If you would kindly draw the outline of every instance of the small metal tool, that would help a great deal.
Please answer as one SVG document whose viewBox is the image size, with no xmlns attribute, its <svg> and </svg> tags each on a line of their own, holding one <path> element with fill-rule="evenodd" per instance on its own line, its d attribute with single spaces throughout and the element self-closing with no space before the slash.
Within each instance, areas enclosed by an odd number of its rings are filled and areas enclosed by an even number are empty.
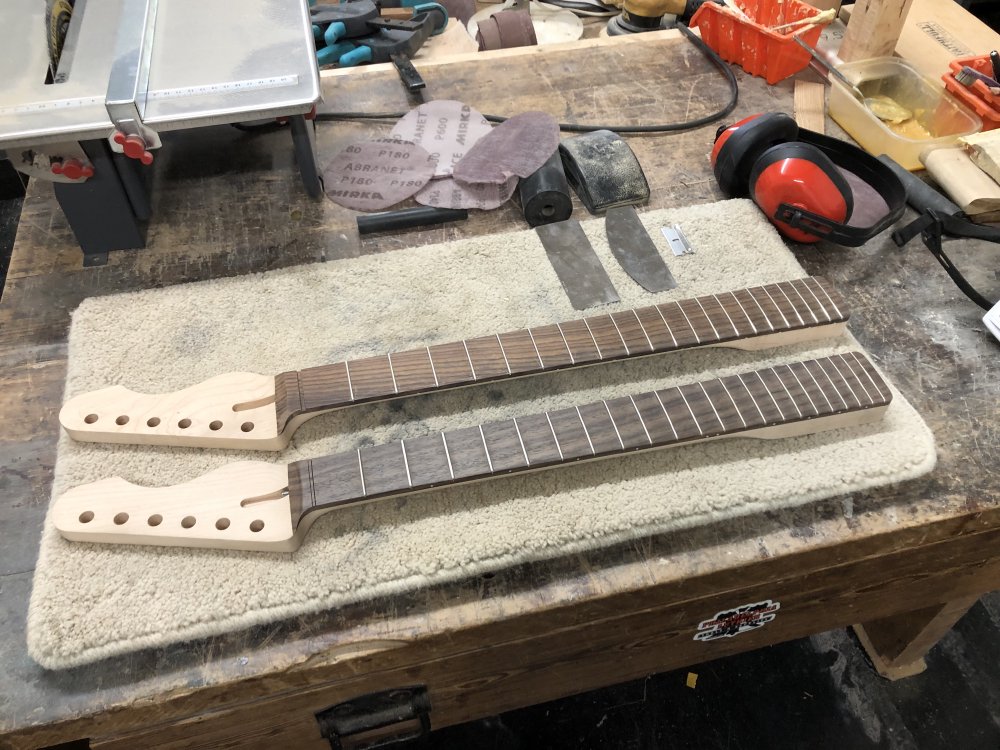
<svg viewBox="0 0 1000 750">
<path fill-rule="evenodd" d="M 620 301 L 618 294 L 578 221 L 571 220 L 542 225 L 535 228 L 550 261 L 575 310 L 582 310 L 593 306 Z"/>
<path fill-rule="evenodd" d="M 648 291 L 655 292 L 665 291 L 677 287 L 677 283 L 639 218 L 634 206 L 622 206 L 609 209 L 606 214 L 605 225 L 610 249 L 622 267 L 634 281 Z"/>
<path fill-rule="evenodd" d="M 671 250 L 675 256 L 679 256 L 687 254 L 691 254 L 695 252 L 694 248 L 687 239 L 680 227 L 680 225 L 676 223 L 668 227 L 662 227 L 661 231 L 671 248 Z"/>
</svg>

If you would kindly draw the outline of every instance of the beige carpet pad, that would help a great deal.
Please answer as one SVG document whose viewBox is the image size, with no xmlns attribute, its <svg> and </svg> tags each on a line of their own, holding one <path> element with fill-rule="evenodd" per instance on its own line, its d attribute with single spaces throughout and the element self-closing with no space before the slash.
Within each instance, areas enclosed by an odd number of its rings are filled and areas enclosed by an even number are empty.
<svg viewBox="0 0 1000 750">
<path fill-rule="evenodd" d="M 933 437 L 913 408 L 896 392 L 886 418 L 879 424 L 778 441 L 734 439 L 653 452 L 415 495 L 329 513 L 318 521 L 298 552 L 285 554 L 86 544 L 66 541 L 46 522 L 29 613 L 28 644 L 31 655 L 46 668 L 65 668 L 132 651 L 202 637 L 542 559 L 746 514 L 760 513 L 915 477 L 935 465 Z M 581 317 L 569 304 L 534 232 L 522 231 L 228 279 L 86 300 L 73 315 L 66 397 L 115 383 L 150 393 L 172 391 L 229 370 L 268 373 Z M 721 349 L 688 351 L 355 408 L 318 417 L 302 427 L 283 454 L 76 443 L 64 435 L 60 439 L 53 492 L 113 475 L 144 485 L 180 483 L 234 460 L 292 461 L 389 441 L 860 348 L 851 336 L 822 343 L 753 353 Z M 702 206 L 646 212 L 639 214 L 680 284 L 677 289 L 653 296 L 626 277 L 608 249 L 602 218 L 583 225 L 622 297 L 613 310 L 795 278 L 805 274 L 776 233 L 750 201 L 731 201 Z M 678 221 L 697 252 L 672 257 L 659 228 Z M 856 314 L 849 325 L 863 329 L 866 320 Z"/>
</svg>

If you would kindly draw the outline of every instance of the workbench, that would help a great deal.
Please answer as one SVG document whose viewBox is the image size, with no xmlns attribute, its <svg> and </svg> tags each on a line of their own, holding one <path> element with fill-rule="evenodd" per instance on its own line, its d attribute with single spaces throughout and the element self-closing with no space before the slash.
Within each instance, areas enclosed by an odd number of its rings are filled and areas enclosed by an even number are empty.
<svg viewBox="0 0 1000 750">
<path fill-rule="evenodd" d="M 268 270 L 526 227 L 514 203 L 446 227 L 359 239 L 351 211 L 307 197 L 294 171 L 286 134 L 246 134 L 223 127 L 163 135 L 184 141 L 184 148 L 165 149 L 155 172 L 156 204 L 145 251 L 112 253 L 106 266 L 86 269 L 48 183 L 31 181 L 0 310 L 1 532 L 0 747 L 38 747 L 85 737 L 98 748 L 326 747 L 313 713 L 360 695 L 396 687 L 427 685 L 431 727 L 441 727 L 629 679 L 854 624 L 880 671 L 897 677 L 920 669 L 922 656 L 981 594 L 1000 587 L 1000 478 L 995 423 L 1000 387 L 995 368 L 1000 346 L 983 331 L 980 311 L 957 291 L 929 253 L 915 243 L 900 251 L 885 234 L 861 249 L 800 245 L 795 252 L 808 273 L 829 277 L 852 303 L 851 330 L 924 417 L 938 438 L 939 466 L 920 481 L 545 562 L 269 626 L 60 672 L 47 672 L 32 662 L 25 650 L 25 617 L 41 525 L 49 499 L 71 311 L 84 297 Z M 687 41 L 650 37 L 545 51 L 423 66 L 429 97 L 461 99 L 487 113 L 508 114 L 540 108 L 565 121 L 648 124 L 702 116 L 720 107 L 727 94 L 722 78 Z M 679 134 L 629 139 L 651 183 L 651 208 L 704 203 L 721 198 L 706 157 L 716 128 L 712 126 Z M 324 79 L 326 110 L 396 111 L 410 107 L 395 72 L 378 69 Z M 767 625 L 731 638 L 694 641 L 697 624 L 730 607 L 766 600 L 780 602 L 780 612 Z M 759 111 L 792 109 L 791 80 L 772 88 L 738 70 L 740 103 L 731 120 Z M 390 122 L 319 124 L 321 162 L 350 142 L 389 130 Z M 987 292 L 996 294 L 995 249 L 952 245 L 948 248 Z"/>
</svg>

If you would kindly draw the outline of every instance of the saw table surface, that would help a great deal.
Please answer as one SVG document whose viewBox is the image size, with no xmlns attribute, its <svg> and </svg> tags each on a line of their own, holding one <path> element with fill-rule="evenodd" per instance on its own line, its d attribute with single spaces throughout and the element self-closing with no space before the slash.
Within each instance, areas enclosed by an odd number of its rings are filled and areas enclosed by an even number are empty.
<svg viewBox="0 0 1000 750">
<path fill-rule="evenodd" d="M 328 747 L 319 734 L 313 712 L 372 691 L 425 683 L 431 692 L 431 725 L 440 727 L 624 680 L 857 623 L 878 667 L 894 677 L 919 668 L 922 656 L 980 594 L 1000 587 L 1000 481 L 995 423 L 1000 384 L 995 375 L 1000 346 L 983 331 L 979 310 L 964 298 L 922 246 L 898 250 L 885 234 L 863 248 L 799 247 L 795 252 L 808 273 L 826 275 L 852 301 L 852 330 L 926 419 L 938 440 L 939 466 L 929 476 L 901 486 L 567 557 L 287 622 L 61 672 L 44 672 L 26 654 L 24 626 L 39 536 L 50 493 L 71 311 L 88 296 L 247 273 L 525 227 L 516 205 L 474 214 L 462 224 L 359 239 L 352 211 L 306 198 L 294 169 L 286 133 L 246 134 L 225 127 L 167 134 L 155 175 L 155 209 L 147 250 L 112 253 L 106 267 L 86 268 L 47 182 L 30 184 L 0 308 L 1 487 L 0 604 L 0 746 L 35 747 L 86 737 L 98 748 Z M 708 114 L 726 98 L 720 75 L 682 38 L 662 35 L 525 54 L 425 65 L 428 96 L 463 100 L 489 114 L 541 109 L 565 119 L 605 124 L 670 122 Z M 697 204 L 721 198 L 706 157 L 716 126 L 679 134 L 629 139 L 651 183 L 651 208 Z M 325 107 L 331 110 L 396 111 L 410 106 L 394 71 L 375 70 L 325 79 Z M 765 626 L 735 637 L 703 642 L 692 639 L 698 623 L 723 609 L 768 599 L 781 602 L 779 615 Z M 792 109 L 792 81 L 771 87 L 738 71 L 742 97 L 732 120 L 760 111 Z M 320 123 L 318 141 L 322 161 L 351 141 L 387 131 L 390 123 Z M 948 250 L 967 269 L 995 267 L 995 249 L 954 244 Z M 984 272 L 972 281 L 996 295 L 997 280 Z M 587 217 L 577 201 L 574 217 Z"/>
</svg>

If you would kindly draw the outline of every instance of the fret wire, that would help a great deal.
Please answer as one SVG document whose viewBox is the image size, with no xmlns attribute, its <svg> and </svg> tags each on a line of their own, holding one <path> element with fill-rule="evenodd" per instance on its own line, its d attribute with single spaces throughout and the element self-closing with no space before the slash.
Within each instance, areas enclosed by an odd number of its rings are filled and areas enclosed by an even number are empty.
<svg viewBox="0 0 1000 750">
<path fill-rule="evenodd" d="M 701 298 L 697 297 L 696 296 L 695 300 L 705 316 L 709 323 L 711 327 L 716 339 L 722 338 L 718 332 L 717 329 L 707 311 L 701 301 Z"/>
<path fill-rule="evenodd" d="M 630 395 L 629 398 L 634 408 L 639 419 L 641 425 L 649 443 L 651 446 L 653 442 L 646 426 L 632 395 Z"/>
<path fill-rule="evenodd" d="M 603 360 L 603 355 L 597 342 L 596 338 L 593 333 L 587 318 L 582 318 L 583 321 L 592 339 L 596 349 L 599 358 Z"/>
<path fill-rule="evenodd" d="M 408 462 L 405 446 L 405 439 L 400 440 L 401 449 L 404 465 L 409 487 L 412 487 L 413 485 Z"/>
<path fill-rule="evenodd" d="M 875 402 L 875 400 L 866 386 L 852 363 L 845 355 L 840 358 L 851 371 L 858 383 L 863 389 L 868 399 L 868 403 L 872 406 Z"/>
<path fill-rule="evenodd" d="M 757 335 L 758 330 L 751 317 L 746 310 L 742 303 L 734 292 L 729 292 L 730 296 L 734 299 L 741 309 L 741 310 L 746 317 L 751 326 L 753 333 Z"/>
<path fill-rule="evenodd" d="M 799 321 L 800 325 L 805 325 L 805 321 L 799 312 L 795 304 L 788 295 L 785 289 L 785 284 L 776 284 L 777 288 L 789 303 L 789 304 Z"/>
<path fill-rule="evenodd" d="M 832 317 L 818 297 L 809 282 L 813 278 L 809 277 L 805 279 L 798 279 L 797 281 L 803 285 L 816 301 L 825 316 L 826 316 L 827 322 L 832 322 Z"/>
<path fill-rule="evenodd" d="M 704 432 L 700 425 L 700 423 L 697 418 L 684 393 L 683 392 L 682 388 L 678 387 L 677 389 L 681 396 L 690 413 L 695 424 L 698 430 L 700 435 L 703 436 Z"/>
<path fill-rule="evenodd" d="M 548 412 L 545 412 L 545 416 L 549 426 L 557 448 L 560 458 L 560 460 L 564 460 L 564 456 L 558 438 L 556 434 L 553 426 Z"/>
<path fill-rule="evenodd" d="M 808 391 L 803 384 L 792 367 L 786 364 L 786 368 L 791 372 L 796 381 L 802 389 L 806 396 L 815 413 L 818 414 L 819 410 Z"/>
<path fill-rule="evenodd" d="M 357 450 L 358 464 L 361 484 L 362 496 L 367 494 L 362 461 L 360 447 Z"/>
<path fill-rule="evenodd" d="M 835 393 L 837 397 L 842 403 L 845 409 L 850 408 L 846 400 L 830 375 L 822 360 L 816 360 L 820 370 L 830 383 L 831 388 Z"/>
<path fill-rule="evenodd" d="M 610 319 L 624 346 L 627 356 L 631 355 L 628 345 L 623 336 L 616 321 L 614 320 L 613 316 L 609 314 L 607 317 Z"/>
<path fill-rule="evenodd" d="M 530 466 L 530 461 L 527 454 L 525 446 L 517 421 L 515 416 L 513 421 L 522 452 L 525 459 L 526 465 Z"/>
<path fill-rule="evenodd" d="M 841 312 L 839 308 L 825 287 L 825 285 L 820 283 L 816 283 L 831 304 L 834 310 L 838 317 L 843 318 L 845 317 Z"/>
<path fill-rule="evenodd" d="M 672 331 L 671 327 L 667 321 L 659 305 L 654 305 L 653 307 L 658 313 L 663 321 L 666 328 L 671 337 L 674 347 L 678 346 L 678 343 Z"/>
<path fill-rule="evenodd" d="M 865 362 L 857 352 L 849 352 L 860 368 L 879 394 L 880 398 L 887 400 L 891 399 L 891 391 L 887 387 L 887 392 L 883 392 L 882 387 L 885 383 L 880 379 L 876 381 L 865 366 Z"/>
<path fill-rule="evenodd" d="M 434 378 L 435 383 L 435 387 L 439 387 L 439 382 L 432 356 L 429 347 L 425 347 L 426 353 L 427 351 L 428 360 L 432 370 L 432 374 Z"/>
<path fill-rule="evenodd" d="M 699 382 L 698 384 L 701 388 L 716 417 L 716 418 L 719 423 L 722 430 L 726 431 L 726 427 L 722 420 L 712 399 L 707 392 L 703 382 Z"/>
<path fill-rule="evenodd" d="M 643 334 L 646 339 L 651 352 L 656 350 L 652 343 L 650 338 L 647 333 L 643 324 L 639 317 L 635 308 L 633 308 L 632 311 L 633 315 L 638 323 Z"/>
<path fill-rule="evenodd" d="M 844 375 L 843 371 L 837 363 L 837 360 L 843 361 L 843 355 L 838 355 L 838 356 L 830 358 L 831 363 L 843 379 L 846 384 L 859 405 L 864 404 L 852 385 L 851 380 L 857 380 L 859 384 L 865 392 L 865 394 L 870 400 L 870 396 L 863 384 L 854 375 L 853 370 L 851 370 L 852 379 L 850 379 Z"/>
<path fill-rule="evenodd" d="M 399 391 L 395 375 L 391 357 L 392 357 L 392 352 L 387 353 L 387 357 L 390 369 L 390 373 L 394 389 L 394 393 L 398 394 Z"/>
<path fill-rule="evenodd" d="M 349 397 L 351 401 L 354 401 L 354 395 L 351 377 L 350 372 L 350 361 L 345 361 L 345 369 L 348 383 L 349 391 Z"/>
<path fill-rule="evenodd" d="M 737 415 L 739 418 L 744 428 L 746 428 L 747 424 L 742 416 L 740 408 L 725 382 L 721 377 L 718 381 L 720 383 L 733 404 Z"/>
<path fill-rule="evenodd" d="M 804 297 L 801 292 L 797 288 L 793 282 L 788 282 L 787 286 L 791 286 L 792 291 L 793 291 L 798 295 L 801 300 L 803 305 L 808 311 L 816 324 L 820 322 L 816 315 L 812 310 L 810 305 L 806 301 Z"/>
<path fill-rule="evenodd" d="M 786 327 L 790 327 L 790 323 L 777 303 L 774 298 L 765 286 L 759 287 L 765 292 L 778 311 L 782 318 Z"/>
<path fill-rule="evenodd" d="M 696 343 L 700 344 L 701 342 L 700 338 L 698 334 L 680 303 L 676 303 L 676 305 L 681 312 L 692 331 L 696 339 Z"/>
<path fill-rule="evenodd" d="M 483 427 L 480 423 L 479 428 L 484 449 L 485 455 L 486 455 L 489 467 L 491 474 L 494 470 L 492 461 L 489 452 L 484 433 Z"/>
<path fill-rule="evenodd" d="M 711 295 L 715 300 L 716 302 L 723 311 L 730 323 L 733 329 L 735 335 L 739 335 L 739 330 L 736 326 L 734 321 L 725 306 L 716 294 Z"/>
<path fill-rule="evenodd" d="M 504 360 L 508 375 L 512 374 L 511 368 L 501 340 L 499 334 L 495 334 L 497 342 Z"/>
<path fill-rule="evenodd" d="M 775 378 L 777 379 L 785 393 L 793 405 L 800 419 L 804 416 L 796 400 L 792 395 L 787 386 L 778 374 L 776 369 L 773 367 L 770 369 Z"/>
<path fill-rule="evenodd" d="M 583 420 L 582 416 L 579 406 L 575 407 L 577 414 L 585 433 L 592 455 L 596 455 L 596 451 L 594 447 L 584 420 Z"/>
<path fill-rule="evenodd" d="M 750 397 L 761 418 L 762 423 L 766 425 L 768 420 L 764 415 L 755 397 L 743 379 L 742 374 L 737 374 L 738 379 L 745 389 Z"/>
<path fill-rule="evenodd" d="M 658 391 L 653 391 L 653 392 L 661 406 L 661 410 L 662 409 L 667 419 L 675 440 L 679 440 L 679 437 L 674 426 L 668 410 L 662 400 L 660 396 Z"/>
<path fill-rule="evenodd" d="M 537 360 L 538 358 L 540 368 L 544 369 L 545 366 L 533 336 L 532 330 L 529 328 L 526 329 L 529 334 L 530 339 L 536 354 Z"/>
<path fill-rule="evenodd" d="M 470 367 L 470 371 L 472 375 L 474 381 L 478 380 L 467 344 L 467 340 L 463 339 L 462 342 L 467 358 Z"/>
<path fill-rule="evenodd" d="M 771 399 L 777 410 L 781 419 L 784 420 L 786 418 L 770 389 L 762 378 L 760 369 L 753 374 L 756 374 L 767 394 Z"/>
<path fill-rule="evenodd" d="M 445 433 L 442 430 L 441 436 L 444 449 L 451 479 L 455 478 L 452 462 L 450 456 L 450 451 L 448 447 Z"/>
<path fill-rule="evenodd" d="M 623 450 L 625 449 L 624 443 L 619 430 L 616 424 L 613 416 L 610 411 L 610 407 L 608 405 L 606 400 L 601 401 L 605 406 L 610 420 L 618 438 L 620 444 Z"/>
<path fill-rule="evenodd" d="M 563 331 L 560 323 L 556 323 L 557 330 L 558 330 L 569 355 L 571 360 L 571 364 L 575 364 L 575 357 L 570 347 Z"/>
<path fill-rule="evenodd" d="M 827 404 L 830 411 L 834 411 L 832 404 L 830 401 L 823 388 L 819 383 L 807 363 L 803 362 L 803 367 L 813 380 Z"/>
<path fill-rule="evenodd" d="M 749 288 L 745 290 L 747 293 L 758 307 L 767 323 L 769 328 L 773 333 L 774 327 L 767 312 L 764 309 L 754 293 Z"/>
</svg>

